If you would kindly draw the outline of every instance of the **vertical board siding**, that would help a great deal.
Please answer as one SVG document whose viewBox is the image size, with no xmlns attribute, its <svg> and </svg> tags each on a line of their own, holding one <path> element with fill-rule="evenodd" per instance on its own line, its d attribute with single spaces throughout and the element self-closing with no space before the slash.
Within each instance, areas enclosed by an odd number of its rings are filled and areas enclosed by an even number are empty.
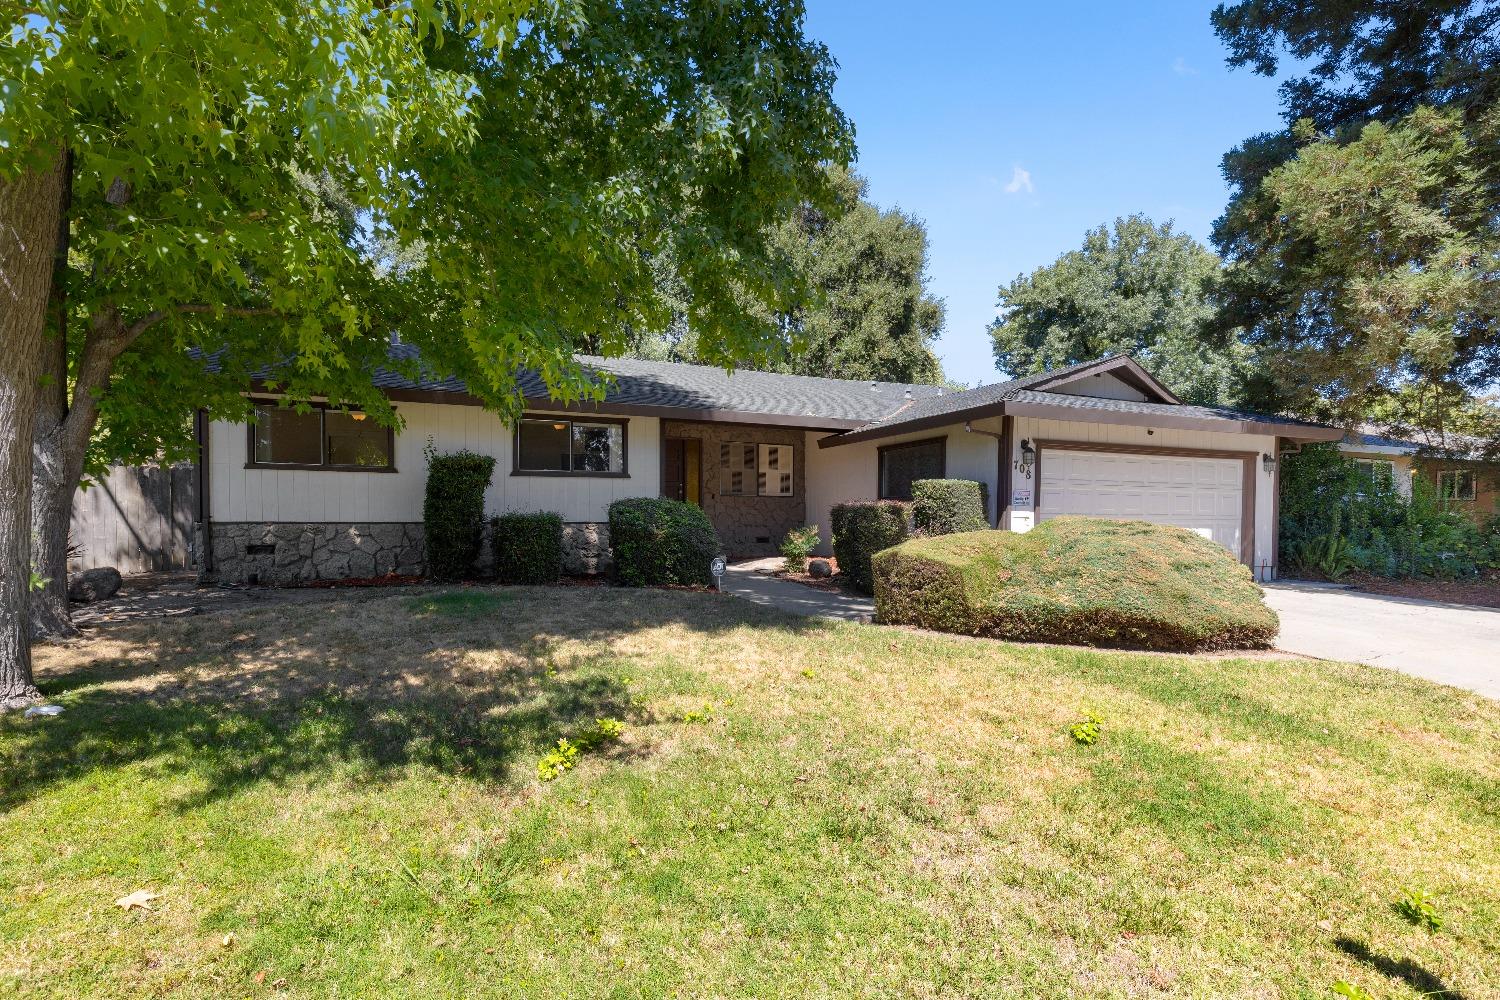
<svg viewBox="0 0 1500 1000">
<path fill-rule="evenodd" d="M 406 424 L 395 436 L 393 472 L 332 471 L 295 469 L 247 469 L 248 445 L 245 425 L 216 421 L 210 426 L 211 518 L 224 522 L 420 522 L 427 469 L 423 452 L 429 436 L 439 453 L 465 449 L 496 458 L 495 471 L 486 498 L 487 512 L 552 510 L 571 522 L 604 522 L 609 503 L 620 498 L 659 494 L 659 421 L 653 417 L 630 417 L 627 430 L 628 478 L 570 477 L 512 475 L 513 432 L 493 414 L 478 407 L 404 402 L 397 407 Z"/>
</svg>

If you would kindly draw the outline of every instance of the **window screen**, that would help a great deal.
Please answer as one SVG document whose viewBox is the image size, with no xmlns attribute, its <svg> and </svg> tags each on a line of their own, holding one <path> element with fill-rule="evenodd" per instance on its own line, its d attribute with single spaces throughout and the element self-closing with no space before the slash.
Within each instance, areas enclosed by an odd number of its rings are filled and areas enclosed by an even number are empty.
<svg viewBox="0 0 1500 1000">
<path fill-rule="evenodd" d="M 391 464 L 389 430 L 361 414 L 328 411 L 323 413 L 326 463 L 331 466 L 374 468 L 388 468 Z"/>
<path fill-rule="evenodd" d="M 564 419 L 529 419 L 519 422 L 517 429 L 517 471 L 586 474 L 623 474 L 625 469 L 624 426 L 616 423 L 577 422 Z"/>
<path fill-rule="evenodd" d="M 573 472 L 619 473 L 623 471 L 623 427 L 618 424 L 591 424 L 574 422 L 572 426 L 572 438 Z"/>
<path fill-rule="evenodd" d="M 256 405 L 252 435 L 252 465 L 290 465 L 319 468 L 365 469 L 390 469 L 393 465 L 391 431 L 362 414 L 318 409 L 303 413 L 273 405 Z"/>
<path fill-rule="evenodd" d="M 942 478 L 945 474 L 945 440 L 937 439 L 892 446 L 881 449 L 879 453 L 879 495 L 881 499 L 911 500 L 911 484 L 916 480 Z"/>
<path fill-rule="evenodd" d="M 322 441 L 322 411 L 318 410 L 302 413 L 277 406 L 256 406 L 255 411 L 253 462 L 258 464 L 319 465 L 323 464 Z"/>
</svg>

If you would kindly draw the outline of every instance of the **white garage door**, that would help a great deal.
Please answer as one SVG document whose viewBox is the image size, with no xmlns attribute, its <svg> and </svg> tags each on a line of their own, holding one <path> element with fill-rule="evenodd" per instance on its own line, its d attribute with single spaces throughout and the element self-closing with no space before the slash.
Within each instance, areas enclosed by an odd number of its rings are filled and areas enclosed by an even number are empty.
<svg viewBox="0 0 1500 1000">
<path fill-rule="evenodd" d="M 1157 456 L 1047 449 L 1040 462 L 1039 521 L 1068 514 L 1147 521 L 1184 527 L 1219 542 L 1237 555 L 1241 554 L 1243 463 L 1238 459 Z"/>
</svg>

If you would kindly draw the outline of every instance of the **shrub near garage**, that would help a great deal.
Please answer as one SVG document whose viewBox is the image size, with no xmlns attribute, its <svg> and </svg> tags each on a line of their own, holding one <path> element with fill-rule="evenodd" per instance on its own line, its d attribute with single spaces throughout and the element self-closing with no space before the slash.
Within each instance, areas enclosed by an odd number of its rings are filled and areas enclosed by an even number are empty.
<svg viewBox="0 0 1500 1000">
<path fill-rule="evenodd" d="M 428 463 L 423 509 L 424 531 L 429 574 L 435 579 L 449 581 L 462 579 L 470 575 L 481 550 L 483 522 L 484 494 L 491 481 L 495 461 L 493 457 L 466 451 L 438 454 L 429 441 L 425 453 Z"/>
<path fill-rule="evenodd" d="M 870 561 L 876 553 L 899 543 L 908 536 L 909 505 L 901 501 L 885 500 L 854 500 L 835 505 L 831 510 L 832 546 L 841 574 L 856 588 L 865 593 L 872 593 L 874 585 Z"/>
<path fill-rule="evenodd" d="M 491 544 L 497 581 L 504 584 L 529 585 L 543 585 L 557 582 L 562 573 L 563 557 L 563 524 L 561 516 L 554 512 L 510 512 L 491 519 Z"/>
<path fill-rule="evenodd" d="M 981 482 L 959 479 L 916 480 L 912 485 L 912 512 L 913 526 L 918 533 L 934 535 L 983 530 L 989 526 L 986 514 L 987 504 L 987 489 Z"/>
<path fill-rule="evenodd" d="M 1181 527 L 1065 516 L 1050 520 L 1025 533 L 982 531 L 913 539 L 874 557 L 876 612 L 881 623 L 915 626 L 948 632 L 1016 640 L 1182 651 L 1268 647 L 1280 628 L 1277 616 L 1264 602 L 1250 571 L 1221 546 Z"/>
<path fill-rule="evenodd" d="M 607 512 L 615 582 L 630 586 L 673 584 L 707 586 L 711 584 L 710 561 L 720 552 L 720 544 L 711 522 L 700 508 L 684 502 L 661 498 L 630 498 L 613 502 Z"/>
</svg>

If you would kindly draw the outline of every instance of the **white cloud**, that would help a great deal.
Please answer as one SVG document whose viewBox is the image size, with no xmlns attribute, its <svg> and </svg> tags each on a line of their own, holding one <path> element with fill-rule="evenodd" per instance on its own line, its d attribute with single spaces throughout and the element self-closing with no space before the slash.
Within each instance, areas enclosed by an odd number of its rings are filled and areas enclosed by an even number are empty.
<svg viewBox="0 0 1500 1000">
<path fill-rule="evenodd" d="M 1174 61 L 1171 68 L 1174 73 L 1180 76 L 1198 76 L 1199 74 L 1197 69 L 1189 65 L 1184 58 L 1179 56 Z"/>
<path fill-rule="evenodd" d="M 1008 193 L 1014 194 L 1023 191 L 1027 193 L 1034 193 L 1034 187 L 1030 172 L 1019 166 L 1014 166 L 1011 180 L 1004 186 L 1004 190 Z"/>
</svg>

